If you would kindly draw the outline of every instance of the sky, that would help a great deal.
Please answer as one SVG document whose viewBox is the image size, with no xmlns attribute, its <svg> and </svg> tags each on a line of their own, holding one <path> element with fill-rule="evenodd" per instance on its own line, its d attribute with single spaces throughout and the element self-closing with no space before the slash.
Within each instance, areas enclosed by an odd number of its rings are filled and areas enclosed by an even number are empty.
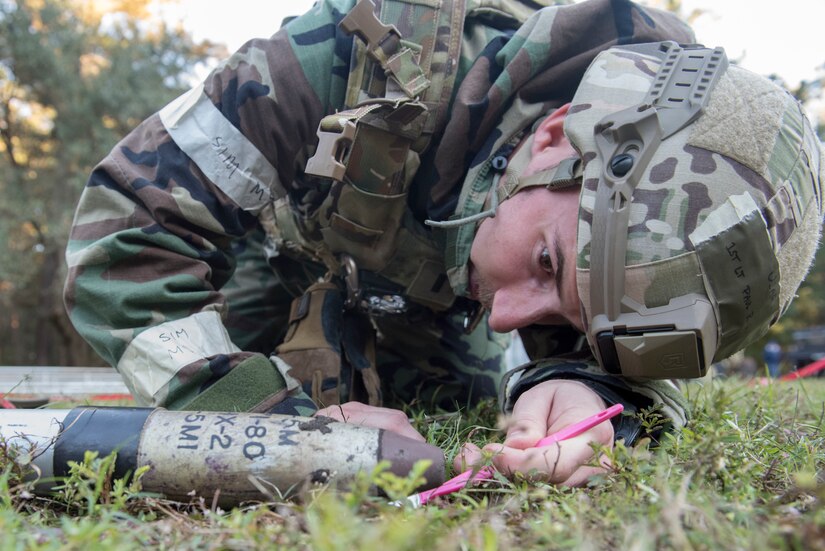
<svg viewBox="0 0 825 551">
<path fill-rule="evenodd" d="M 771 3 L 752 0 L 683 0 L 684 13 L 688 14 L 697 9 L 704 12 L 692 22 L 698 41 L 708 46 L 724 46 L 730 59 L 736 60 L 743 66 L 760 74 L 779 74 L 790 87 L 796 87 L 801 80 L 812 80 L 819 75 L 825 62 L 825 40 L 819 38 L 825 34 L 825 0 L 783 0 Z M 234 51 L 249 38 L 269 36 L 276 31 L 284 17 L 304 12 L 313 4 L 313 0 L 231 0 L 179 0 L 162 4 L 161 10 L 167 21 L 180 22 L 197 38 L 225 43 L 230 51 Z"/>
</svg>

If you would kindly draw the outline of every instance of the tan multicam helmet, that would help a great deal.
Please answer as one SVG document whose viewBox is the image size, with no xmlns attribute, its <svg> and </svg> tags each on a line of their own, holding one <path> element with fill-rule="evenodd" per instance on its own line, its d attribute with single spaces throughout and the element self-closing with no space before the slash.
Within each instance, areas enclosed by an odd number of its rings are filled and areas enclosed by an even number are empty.
<svg viewBox="0 0 825 551">
<path fill-rule="evenodd" d="M 710 364 L 732 354 L 765 333 L 789 305 L 811 263 L 819 241 L 822 219 L 823 149 L 797 101 L 773 82 L 728 63 L 723 50 L 663 43 L 615 47 L 599 55 L 586 72 L 565 121 L 565 133 L 584 161 L 578 232 L 577 282 L 588 340 L 603 368 L 630 376 L 669 378 L 702 376 Z"/>
</svg>

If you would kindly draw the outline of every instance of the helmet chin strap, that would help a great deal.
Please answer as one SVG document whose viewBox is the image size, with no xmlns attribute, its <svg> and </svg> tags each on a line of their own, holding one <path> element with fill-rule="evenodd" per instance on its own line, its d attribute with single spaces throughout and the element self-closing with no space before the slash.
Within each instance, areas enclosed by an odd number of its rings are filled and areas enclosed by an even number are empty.
<svg viewBox="0 0 825 551">
<path fill-rule="evenodd" d="M 483 212 L 455 220 L 445 221 L 426 220 L 425 224 L 435 227 L 444 228 L 457 227 L 495 217 L 498 206 L 503 202 L 523 190 L 536 187 L 543 187 L 550 191 L 555 191 L 580 185 L 583 171 L 581 160 L 578 155 L 564 159 L 557 165 L 524 177 L 520 176 L 531 162 L 533 135 L 531 134 L 521 141 L 509 158 L 502 155 L 495 156 L 492 161 L 492 169 L 495 173 L 491 187 L 483 206 Z"/>
<path fill-rule="evenodd" d="M 509 159 L 503 176 L 504 182 L 497 181 L 491 190 L 485 203 L 485 209 L 495 201 L 499 205 L 505 200 L 526 189 L 536 187 L 543 187 L 550 191 L 558 190 L 580 185 L 583 171 L 580 158 L 577 154 L 573 155 L 550 167 L 526 176 L 522 176 L 532 159 L 532 152 L 534 135 L 532 134 L 521 142 Z"/>
</svg>

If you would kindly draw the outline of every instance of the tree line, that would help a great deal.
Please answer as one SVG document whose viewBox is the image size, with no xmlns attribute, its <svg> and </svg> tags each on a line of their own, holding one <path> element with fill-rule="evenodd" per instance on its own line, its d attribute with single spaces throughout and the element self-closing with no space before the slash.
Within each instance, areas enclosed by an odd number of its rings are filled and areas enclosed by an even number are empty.
<svg viewBox="0 0 825 551">
<path fill-rule="evenodd" d="M 73 330 L 62 304 L 62 288 L 66 273 L 64 252 L 75 205 L 91 170 L 129 130 L 192 85 L 189 81 L 196 66 L 225 53 L 225 49 L 210 42 L 196 43 L 187 32 L 150 19 L 149 0 L 123 0 L 109 3 L 113 11 L 103 13 L 90 0 L 0 0 L 0 197 L 0 365 L 100 365 L 100 361 Z"/>
</svg>

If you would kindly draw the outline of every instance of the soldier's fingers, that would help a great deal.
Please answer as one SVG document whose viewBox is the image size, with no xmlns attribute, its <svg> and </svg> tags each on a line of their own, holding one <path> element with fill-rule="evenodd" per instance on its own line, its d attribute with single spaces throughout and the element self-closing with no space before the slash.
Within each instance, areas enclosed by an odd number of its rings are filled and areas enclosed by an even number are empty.
<svg viewBox="0 0 825 551">
<path fill-rule="evenodd" d="M 401 410 L 372 406 L 356 402 L 349 402 L 344 404 L 331 406 L 319 410 L 315 415 L 323 415 L 344 422 L 391 431 L 406 437 L 422 442 L 426 440 L 410 423 L 408 418 Z"/>
<path fill-rule="evenodd" d="M 459 453 L 455 457 L 453 461 L 453 466 L 456 471 L 461 472 L 471 468 L 482 461 L 483 457 L 481 449 L 474 444 L 467 442 L 462 447 Z"/>
<path fill-rule="evenodd" d="M 509 447 L 524 449 L 534 446 L 537 441 L 567 426 L 604 409 L 604 401 L 592 390 L 582 382 L 565 380 L 552 380 L 540 383 L 522 394 L 515 403 L 512 414 L 509 420 L 506 438 L 504 444 Z"/>
<path fill-rule="evenodd" d="M 567 483 L 568 480 L 578 482 L 574 475 L 590 461 L 593 455 L 593 451 L 590 445 L 593 439 L 585 434 L 578 437 L 563 441 L 549 446 L 538 448 L 519 449 L 497 444 L 485 446 L 485 449 L 493 452 L 493 465 L 506 476 L 511 477 L 517 473 L 536 479 L 542 480 L 557 484 Z"/>
<path fill-rule="evenodd" d="M 590 477 L 604 472 L 611 467 L 608 457 L 602 454 L 599 462 L 600 466 L 583 465 L 575 468 L 570 476 L 562 480 L 566 473 L 561 469 L 556 470 L 557 478 L 553 478 L 544 473 L 540 473 L 538 468 L 534 474 L 536 479 L 543 480 L 561 485 L 574 487 L 584 485 Z M 463 472 L 483 462 L 483 451 L 473 444 L 467 442 L 453 460 L 453 467 L 456 472 Z M 489 450 L 494 450 L 503 454 L 502 448 L 490 446 Z M 528 465 L 521 465 L 522 469 L 528 469 L 527 474 L 531 472 Z M 523 472 L 519 469 L 509 472 L 510 477 L 515 472 Z M 550 458 L 545 457 L 543 465 L 547 464 Z M 508 466 L 515 469 L 515 464 Z"/>
<path fill-rule="evenodd" d="M 560 483 L 560 485 L 575 487 L 583 486 L 592 476 L 603 473 L 610 468 L 611 464 L 607 456 L 601 454 L 598 467 L 594 466 L 583 466 L 578 469 L 566 480 Z"/>
<path fill-rule="evenodd" d="M 508 423 L 505 441 L 505 446 L 522 449 L 532 447 L 538 441 L 546 436 L 548 431 L 548 417 L 552 409 L 552 396 L 545 397 L 540 393 L 533 392 L 522 395 L 516 403 Z"/>
<path fill-rule="evenodd" d="M 320 409 L 313 414 L 313 416 L 321 416 L 331 418 L 337 421 L 346 422 L 344 412 L 341 405 L 335 405 L 333 406 L 329 406 L 325 408 Z"/>
</svg>

